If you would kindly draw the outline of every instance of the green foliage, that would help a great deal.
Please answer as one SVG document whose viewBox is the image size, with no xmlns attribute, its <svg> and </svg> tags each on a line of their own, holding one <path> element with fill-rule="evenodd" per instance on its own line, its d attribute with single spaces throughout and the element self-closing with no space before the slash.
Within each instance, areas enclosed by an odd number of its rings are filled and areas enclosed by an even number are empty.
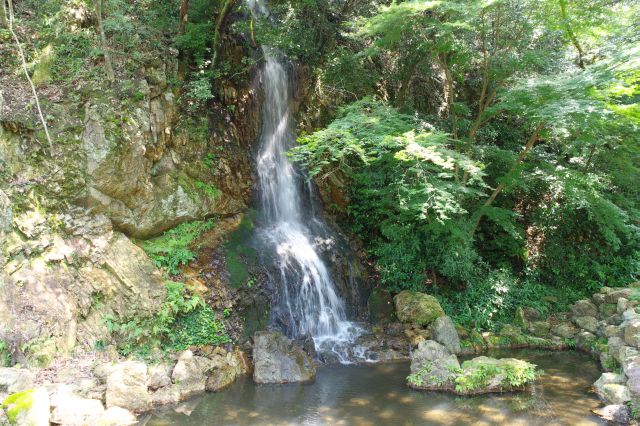
<svg viewBox="0 0 640 426">
<path fill-rule="evenodd" d="M 142 356 L 147 356 L 152 348 L 163 347 L 167 349 L 180 350 L 192 345 L 222 344 L 230 341 L 223 324 L 216 317 L 210 306 L 205 303 L 199 296 L 189 296 L 185 294 L 184 284 L 178 282 L 166 281 L 167 296 L 157 313 L 150 317 L 136 317 L 126 322 L 121 322 L 113 316 L 108 316 L 104 318 L 105 323 L 115 339 L 119 352 L 124 355 L 135 354 Z"/>
<path fill-rule="evenodd" d="M 366 98 L 342 109 L 340 116 L 325 129 L 299 138 L 299 146 L 293 149 L 292 156 L 309 168 L 311 176 L 322 181 L 335 174 L 346 178 L 352 202 L 347 212 L 352 230 L 370 235 L 369 250 L 377 259 L 382 281 L 394 290 L 407 289 L 420 289 L 426 282 L 427 270 L 439 264 L 429 246 L 429 240 L 437 240 L 440 245 L 439 253 L 450 251 L 440 272 L 457 280 L 471 273 L 477 256 L 469 246 L 470 239 L 459 228 L 466 225 L 458 221 L 467 213 L 462 202 L 475 199 L 484 186 L 481 166 L 453 149 L 447 135 L 436 131 L 426 122 L 401 113 L 379 101 Z M 466 171 L 470 177 L 467 185 L 461 185 L 455 173 Z"/>
<path fill-rule="evenodd" d="M 332 48 L 337 31 L 337 26 L 331 21 L 330 10 L 330 3 L 323 1 L 295 0 L 278 0 L 269 3 L 269 17 L 258 19 L 255 26 L 256 41 L 262 45 L 282 51 L 289 59 L 296 59 L 310 65 L 318 63 L 326 51 Z"/>
<path fill-rule="evenodd" d="M 11 360 L 11 355 L 8 349 L 9 349 L 7 344 L 4 340 L 0 339 L 0 367 L 6 367 L 10 366 Z"/>
<path fill-rule="evenodd" d="M 211 229 L 215 226 L 215 221 L 212 219 L 204 221 L 185 222 L 181 224 L 157 237 L 142 242 L 141 244 L 146 253 L 153 259 L 157 267 L 165 269 L 168 274 L 173 275 L 179 275 L 181 266 L 185 265 L 196 257 L 190 246 L 197 237 L 204 232 Z"/>
<path fill-rule="evenodd" d="M 504 376 L 501 383 L 504 388 L 512 387 L 517 388 L 529 383 L 533 382 L 540 373 L 536 371 L 536 366 L 530 363 L 514 364 L 516 365 L 508 364 L 503 367 L 496 365 L 483 365 L 485 364 L 475 365 L 473 361 L 468 361 L 462 364 L 462 373 L 457 376 L 455 380 L 455 388 L 458 393 L 471 393 L 486 386 L 490 380 L 497 376 L 502 375 Z"/>
<path fill-rule="evenodd" d="M 198 308 L 179 317 L 176 321 L 169 336 L 169 344 L 172 349 L 179 350 L 184 350 L 190 346 L 209 345 L 217 345 L 232 342 L 227 335 L 223 324 L 217 318 L 211 307 L 207 305 L 203 305 Z M 224 317 L 228 316 L 225 310 Z"/>
</svg>

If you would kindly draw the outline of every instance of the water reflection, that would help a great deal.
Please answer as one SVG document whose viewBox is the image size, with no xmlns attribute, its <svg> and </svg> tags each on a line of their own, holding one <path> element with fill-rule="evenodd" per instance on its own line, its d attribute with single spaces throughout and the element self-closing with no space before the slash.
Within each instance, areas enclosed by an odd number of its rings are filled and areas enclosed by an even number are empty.
<svg viewBox="0 0 640 426">
<path fill-rule="evenodd" d="M 208 395 L 189 402 L 190 415 L 181 414 L 172 409 L 156 413 L 146 422 L 148 426 L 184 425 L 383 425 L 567 425 L 592 425 L 605 424 L 589 412 L 600 403 L 590 391 L 591 385 L 599 375 L 598 366 L 587 355 L 567 352 L 529 351 L 505 351 L 491 355 L 500 357 L 513 356 L 538 364 L 546 373 L 530 393 L 491 395 L 463 398 L 441 393 L 424 393 L 411 390 L 405 386 L 405 378 L 408 373 L 407 363 L 358 366 L 334 366 L 319 369 L 317 381 L 310 385 L 254 385 L 250 378 L 239 382 L 226 392 Z"/>
</svg>

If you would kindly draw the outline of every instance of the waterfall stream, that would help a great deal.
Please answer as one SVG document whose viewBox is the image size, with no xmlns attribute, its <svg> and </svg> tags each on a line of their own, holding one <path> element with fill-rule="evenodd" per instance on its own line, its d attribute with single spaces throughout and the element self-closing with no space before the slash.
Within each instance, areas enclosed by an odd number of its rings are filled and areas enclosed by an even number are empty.
<svg viewBox="0 0 640 426">
<path fill-rule="evenodd" d="M 322 220 L 311 211 L 303 211 L 301 188 L 302 179 L 288 159 L 286 152 L 296 142 L 290 108 L 291 100 L 289 76 L 277 52 L 264 47 L 265 63 L 262 75 L 264 98 L 262 109 L 262 129 L 257 164 L 261 202 L 265 221 L 258 234 L 265 248 L 273 251 L 276 274 L 273 278 L 276 288 L 274 312 L 278 323 L 290 337 L 298 339 L 312 336 L 318 354 L 330 353 L 341 362 L 349 362 L 349 345 L 360 333 L 359 327 L 347 320 L 344 302 L 339 296 L 327 266 L 320 257 L 314 244 L 322 238 L 307 224 L 314 223 L 314 228 L 324 227 Z M 264 4 L 257 4 L 252 8 L 256 14 L 265 10 Z"/>
</svg>

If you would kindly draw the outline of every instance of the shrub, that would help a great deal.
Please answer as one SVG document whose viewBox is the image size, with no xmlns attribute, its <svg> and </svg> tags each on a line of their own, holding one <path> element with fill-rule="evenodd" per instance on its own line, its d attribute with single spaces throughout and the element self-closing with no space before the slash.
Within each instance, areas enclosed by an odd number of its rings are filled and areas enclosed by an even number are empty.
<svg viewBox="0 0 640 426">
<path fill-rule="evenodd" d="M 185 292 L 184 284 L 178 282 L 166 281 L 167 297 L 156 314 L 148 317 L 136 317 L 126 322 L 121 322 L 113 316 L 106 316 L 104 320 L 109 330 L 115 339 L 119 352 L 125 356 L 133 353 L 142 356 L 147 355 L 153 347 L 159 347 L 180 350 L 192 345 L 217 344 L 231 342 L 223 324 L 217 320 L 211 307 L 204 302 L 199 296 L 188 296 Z"/>
</svg>

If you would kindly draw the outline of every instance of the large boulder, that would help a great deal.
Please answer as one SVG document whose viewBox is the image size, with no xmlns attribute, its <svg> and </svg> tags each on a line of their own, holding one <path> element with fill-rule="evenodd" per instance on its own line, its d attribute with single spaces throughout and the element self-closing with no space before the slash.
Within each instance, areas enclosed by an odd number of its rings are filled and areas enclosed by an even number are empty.
<svg viewBox="0 0 640 426">
<path fill-rule="evenodd" d="M 593 410 L 594 413 L 599 416 L 605 420 L 614 424 L 625 425 L 629 424 L 631 420 L 631 410 L 627 405 L 619 404 L 617 405 L 608 405 L 604 407 Z"/>
<path fill-rule="evenodd" d="M 465 362 L 460 366 L 456 356 L 452 354 L 443 346 L 433 341 L 427 341 L 420 344 L 417 350 L 412 354 L 411 375 L 407 378 L 407 382 L 410 387 L 421 390 L 436 390 L 447 391 L 462 395 L 468 395 L 523 390 L 525 386 L 535 380 L 536 375 L 535 370 L 536 366 L 525 361 L 511 358 L 498 359 L 482 356 Z"/>
<path fill-rule="evenodd" d="M 597 316 L 598 312 L 598 308 L 592 302 L 587 299 L 582 300 L 578 300 L 575 304 L 571 306 L 571 311 L 574 317 L 581 317 L 588 316 L 593 317 Z"/>
<path fill-rule="evenodd" d="M 631 392 L 635 395 L 640 395 L 640 357 L 634 357 L 636 358 L 627 359 L 623 364 L 624 373 L 628 378 L 627 382 L 627 386 Z"/>
<path fill-rule="evenodd" d="M 454 323 L 449 316 L 442 316 L 437 318 L 433 324 L 432 329 L 433 339 L 443 345 L 452 353 L 457 354 L 461 352 L 460 340 Z"/>
<path fill-rule="evenodd" d="M 315 363 L 307 353 L 297 344 L 278 332 L 262 331 L 254 335 L 253 357 L 254 365 L 253 379 L 257 383 L 278 383 L 309 382 L 315 380 L 316 368 Z"/>
<path fill-rule="evenodd" d="M 0 368 L 0 393 L 12 394 L 25 391 L 30 389 L 33 387 L 34 379 L 34 375 L 28 369 L 12 368 Z"/>
<path fill-rule="evenodd" d="M 615 405 L 620 404 L 624 404 L 631 400 L 631 394 L 629 390 L 625 385 L 614 383 L 604 384 L 600 388 L 596 388 L 596 392 L 601 399 L 605 401 L 605 403 Z"/>
<path fill-rule="evenodd" d="M 167 364 L 156 364 L 158 365 L 149 366 L 148 373 L 148 378 L 147 387 L 152 390 L 155 390 L 167 386 L 171 385 L 171 380 L 172 366 Z"/>
<path fill-rule="evenodd" d="M 534 336 L 539 337 L 543 337 L 547 336 L 550 330 L 551 326 L 550 321 L 534 321 L 529 324 L 528 331 Z"/>
<path fill-rule="evenodd" d="M 172 372 L 172 379 L 174 383 L 180 387 L 180 399 L 185 399 L 191 396 L 205 391 L 208 372 L 213 368 L 213 362 L 207 358 L 193 355 L 190 350 L 186 350 L 180 356 Z"/>
<path fill-rule="evenodd" d="M 107 378 L 106 397 L 106 404 L 107 408 L 117 406 L 135 412 L 142 412 L 150 410 L 152 406 L 151 397 L 147 390 L 147 365 L 141 362 L 131 361 L 127 361 L 115 365 L 109 370 L 109 374 Z"/>
<path fill-rule="evenodd" d="M 455 387 L 455 379 L 460 367 L 457 357 L 453 354 L 444 346 L 432 340 L 428 340 L 420 343 L 417 349 L 411 354 L 411 374 L 408 378 L 407 384 L 413 388 L 423 390 L 453 390 Z"/>
<path fill-rule="evenodd" d="M 567 339 L 574 338 L 577 332 L 576 327 L 572 323 L 568 322 L 561 322 L 551 328 L 551 334 Z"/>
<path fill-rule="evenodd" d="M 498 359 L 484 356 L 480 356 L 464 362 L 462 365 L 462 372 L 456 379 L 456 392 L 465 395 L 489 393 L 523 390 L 525 386 L 534 381 L 536 376 L 535 372 L 536 366 L 525 361 L 513 358 L 506 358 Z"/>
<path fill-rule="evenodd" d="M 596 318 L 592 316 L 582 316 L 574 318 L 575 324 L 580 328 L 587 331 L 592 333 L 596 333 L 597 331 L 598 322 Z"/>
<path fill-rule="evenodd" d="M 438 318 L 446 315 L 436 298 L 430 295 L 418 292 L 407 291 L 403 291 L 394 297 L 397 317 L 402 322 L 425 326 L 430 324 Z"/>
<path fill-rule="evenodd" d="M 82 426 L 98 424 L 98 419 L 102 417 L 105 411 L 102 401 L 94 399 L 86 399 L 78 397 L 72 394 L 68 394 L 63 397 L 57 397 L 56 406 L 51 415 L 51 423 L 69 426 Z"/>
<path fill-rule="evenodd" d="M 640 319 L 632 319 L 627 322 L 624 331 L 624 339 L 626 344 L 640 349 Z"/>
<path fill-rule="evenodd" d="M 157 389 L 151 396 L 153 406 L 161 406 L 177 404 L 180 400 L 181 392 L 180 393 L 181 386 L 174 384 Z"/>
</svg>

